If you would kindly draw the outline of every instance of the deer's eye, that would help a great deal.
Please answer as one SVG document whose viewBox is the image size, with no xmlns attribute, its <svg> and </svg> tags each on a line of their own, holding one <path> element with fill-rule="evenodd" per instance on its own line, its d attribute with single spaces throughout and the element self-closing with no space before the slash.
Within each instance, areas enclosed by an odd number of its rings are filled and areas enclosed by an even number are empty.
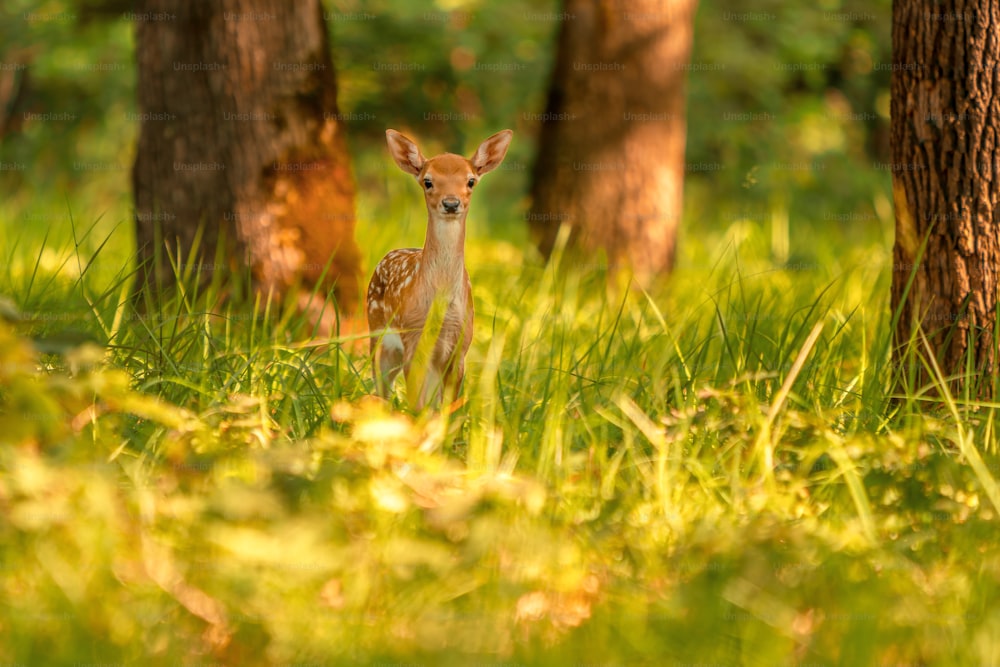
<svg viewBox="0 0 1000 667">
<path fill-rule="evenodd" d="M 423 184 L 426 190 L 430 190 L 433 186 L 431 179 L 427 178 L 423 179 Z"/>
<path fill-rule="evenodd" d="M 476 183 L 475 179 L 471 178 L 467 181 L 467 185 L 471 190 Z"/>
</svg>

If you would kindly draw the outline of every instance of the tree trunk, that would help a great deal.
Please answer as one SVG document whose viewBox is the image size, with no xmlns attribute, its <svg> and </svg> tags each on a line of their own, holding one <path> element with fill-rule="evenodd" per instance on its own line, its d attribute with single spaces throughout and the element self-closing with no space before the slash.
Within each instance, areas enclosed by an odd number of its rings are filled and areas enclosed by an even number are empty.
<svg viewBox="0 0 1000 667">
<path fill-rule="evenodd" d="M 300 279 L 306 290 L 322 280 L 323 287 L 333 286 L 340 311 L 353 311 L 357 304 L 360 255 L 354 239 L 354 186 L 336 102 L 336 81 L 320 0 L 248 0 L 146 0 L 132 15 L 137 30 L 138 108 L 142 123 L 133 173 L 136 210 L 136 233 L 140 264 L 137 289 L 166 287 L 174 282 L 168 256 L 194 270 L 202 283 L 216 270 L 232 272 L 249 265 L 257 289 L 284 293 Z"/>
<path fill-rule="evenodd" d="M 541 131 L 538 156 L 534 168 L 529 224 L 542 256 L 550 257 L 561 224 L 570 226 L 570 245 L 589 254 L 603 248 L 611 268 L 631 268 L 637 281 L 644 285 L 672 268 L 676 231 L 681 211 L 686 131 L 684 83 L 689 61 L 696 0 L 633 0 L 625 4 L 611 0 L 565 0 L 557 57 Z"/>
<path fill-rule="evenodd" d="M 998 200 L 1000 173 L 996 154 L 1000 100 L 996 74 L 1000 52 L 997 28 L 1000 23 L 1000 6 L 988 0 L 950 1 L 931 4 L 917 0 L 895 0 L 893 7 L 893 69 L 891 89 L 891 141 L 896 230 L 891 303 L 894 312 L 900 313 L 894 336 L 894 362 L 905 363 L 905 346 L 921 330 L 927 337 L 945 375 L 963 374 L 970 358 L 975 371 L 989 379 L 995 372 L 994 330 L 1000 262 L 1000 234 Z M 993 395 L 992 381 L 980 384 L 980 395 Z M 931 379 L 919 369 L 916 378 L 922 385 Z"/>
</svg>

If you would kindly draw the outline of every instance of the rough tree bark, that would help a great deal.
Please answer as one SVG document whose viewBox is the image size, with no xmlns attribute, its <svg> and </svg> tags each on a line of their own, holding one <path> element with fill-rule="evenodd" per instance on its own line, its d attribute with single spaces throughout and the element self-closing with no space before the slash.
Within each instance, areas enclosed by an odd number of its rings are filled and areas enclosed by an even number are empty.
<svg viewBox="0 0 1000 667">
<path fill-rule="evenodd" d="M 529 225 L 542 256 L 550 257 L 561 224 L 570 226 L 570 245 L 589 253 L 603 248 L 612 269 L 630 267 L 637 281 L 644 285 L 672 268 L 676 231 L 681 211 L 686 133 L 684 85 L 690 54 L 696 0 L 565 0 L 557 56 L 541 131 L 538 156 L 534 168 Z"/>
<path fill-rule="evenodd" d="M 921 330 L 927 337 L 944 372 L 953 376 L 963 373 L 970 354 L 976 371 L 988 378 L 996 374 L 994 332 L 1000 264 L 1000 164 L 996 155 L 1000 112 L 1000 80 L 996 77 L 1000 60 L 1000 6 L 988 0 L 947 0 L 931 4 L 917 0 L 895 0 L 893 4 L 893 70 L 891 88 L 891 143 L 896 232 L 891 300 L 893 312 L 901 312 L 894 334 L 894 363 L 904 364 L 906 344 Z M 994 393 L 993 382 L 982 382 L 979 389 L 985 396 Z M 917 379 L 922 385 L 930 379 L 918 368 Z"/>
<path fill-rule="evenodd" d="M 203 281 L 215 270 L 236 271 L 249 264 L 257 289 L 284 293 L 300 279 L 308 287 L 322 280 L 325 286 L 333 285 L 341 312 L 356 309 L 360 255 L 354 239 L 354 186 L 336 100 L 336 81 L 320 0 L 211 0 L 199 3 L 180 0 L 144 0 L 132 15 L 137 30 L 138 108 L 142 122 L 133 174 L 140 273 L 136 289 L 164 287 L 174 282 L 165 248 L 178 260 L 198 270 Z M 215 260 L 220 241 L 225 260 L 220 267 Z M 194 256 L 199 226 L 205 229 Z"/>
</svg>

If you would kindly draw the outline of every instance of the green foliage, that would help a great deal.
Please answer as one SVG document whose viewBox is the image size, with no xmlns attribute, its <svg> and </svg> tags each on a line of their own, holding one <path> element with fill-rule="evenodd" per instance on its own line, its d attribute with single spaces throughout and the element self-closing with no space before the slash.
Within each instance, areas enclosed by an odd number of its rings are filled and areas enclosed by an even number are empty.
<svg viewBox="0 0 1000 667">
<path fill-rule="evenodd" d="M 777 205 L 788 210 L 805 225 L 839 226 L 846 222 L 875 223 L 888 207 L 884 194 L 889 188 L 888 147 L 891 2 L 884 1 L 832 0 L 793 7 L 783 0 L 700 1 L 688 82 L 688 186 L 694 212 L 716 206 L 720 196 L 731 207 L 730 215 L 762 220 Z"/>
<path fill-rule="evenodd" d="M 124 218 L 130 200 L 130 169 L 139 126 L 135 116 L 135 65 L 132 23 L 109 7 L 107 13 L 97 13 L 87 3 L 64 0 L 12 0 L 0 6 L 0 60 L 11 75 L 0 103 L 0 120 L 7 118 L 6 127 L 0 122 L 0 160 L 9 166 L 0 172 L 0 191 L 5 201 L 2 237 L 28 227 L 37 234 L 49 229 L 55 239 L 69 238 L 70 227 L 67 200 L 72 192 L 73 203 L 103 217 L 99 235 L 103 238 Z M 53 194 L 47 198 L 36 196 L 39 190 Z M 125 235 L 122 245 L 127 245 L 131 236 Z"/>
</svg>

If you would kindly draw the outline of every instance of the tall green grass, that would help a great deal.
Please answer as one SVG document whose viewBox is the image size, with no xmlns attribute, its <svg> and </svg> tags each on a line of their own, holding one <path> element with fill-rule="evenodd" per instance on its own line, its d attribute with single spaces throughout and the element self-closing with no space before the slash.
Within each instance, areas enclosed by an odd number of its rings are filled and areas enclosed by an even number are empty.
<svg viewBox="0 0 1000 667">
<path fill-rule="evenodd" d="M 127 299 L 128 262 L 109 280 L 88 280 L 88 257 L 69 247 L 70 271 L 30 263 L 13 247 L 1 289 L 22 313 L 20 321 L 0 323 L 0 505 L 8 519 L 0 524 L 0 663 L 60 665 L 94 661 L 153 664 L 746 664 L 750 665 L 989 664 L 1000 659 L 1000 609 L 995 606 L 1000 563 L 991 550 L 998 510 L 995 406 L 944 393 L 932 404 L 918 386 L 898 393 L 899 369 L 890 365 L 889 259 L 877 233 L 850 247 L 817 240 L 776 259 L 769 225 L 738 221 L 686 233 L 676 274 L 652 291 L 610 289 L 601 265 L 538 264 L 512 243 L 471 238 L 468 252 L 477 316 L 462 405 L 452 412 L 411 414 L 400 392 L 390 404 L 371 398 L 370 362 L 351 338 L 318 339 L 294 306 L 182 280 L 180 291 L 136 312 Z M 420 243 L 423 219 L 409 211 L 408 191 L 384 209 L 361 210 L 369 267 L 390 247 Z M 926 363 L 916 340 L 909 364 Z M 82 331 L 90 344 L 64 335 Z"/>
</svg>

